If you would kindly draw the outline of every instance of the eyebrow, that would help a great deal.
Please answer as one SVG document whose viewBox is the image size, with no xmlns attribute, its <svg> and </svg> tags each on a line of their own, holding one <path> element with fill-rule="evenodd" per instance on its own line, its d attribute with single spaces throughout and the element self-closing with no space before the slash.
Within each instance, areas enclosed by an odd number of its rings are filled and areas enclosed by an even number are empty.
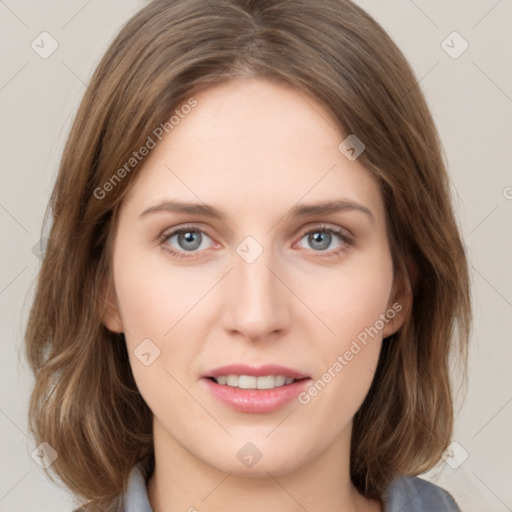
<svg viewBox="0 0 512 512">
<path fill-rule="evenodd" d="M 287 217 L 295 217 L 299 218 L 316 215 L 325 215 L 339 212 L 358 211 L 366 214 L 374 223 L 375 217 L 370 209 L 354 201 L 343 199 L 307 204 L 300 204 L 293 207 Z M 225 221 L 226 215 L 212 206 L 202 203 L 190 203 L 172 200 L 166 201 L 152 206 L 143 211 L 139 216 L 142 217 L 155 212 L 166 212 L 183 213 L 191 215 L 200 215 Z"/>
</svg>

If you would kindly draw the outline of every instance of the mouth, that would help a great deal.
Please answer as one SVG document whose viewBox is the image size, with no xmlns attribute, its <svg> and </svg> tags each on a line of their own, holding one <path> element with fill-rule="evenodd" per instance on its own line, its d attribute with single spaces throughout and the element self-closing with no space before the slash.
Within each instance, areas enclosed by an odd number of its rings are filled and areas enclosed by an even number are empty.
<svg viewBox="0 0 512 512">
<path fill-rule="evenodd" d="M 233 374 L 229 375 L 222 375 L 215 377 L 205 377 L 219 385 L 248 390 L 263 390 L 279 388 L 290 385 L 296 382 L 309 379 L 308 377 L 300 378 L 287 377 L 283 375 L 270 375 L 264 376 L 240 375 Z"/>
<path fill-rule="evenodd" d="M 240 365 L 230 365 L 215 369 L 203 376 L 202 381 L 206 383 L 206 390 L 210 392 L 212 396 L 226 406 L 239 412 L 248 413 L 269 413 L 277 410 L 292 402 L 306 387 L 308 382 L 313 380 L 310 377 L 296 370 L 278 365 L 266 365 L 259 367 L 253 367 Z"/>
<path fill-rule="evenodd" d="M 269 364 L 258 367 L 251 366 L 244 364 L 232 364 L 212 370 L 203 376 L 220 385 L 243 389 L 256 389 L 261 390 L 278 388 L 292 384 L 295 382 L 309 378 L 309 376 L 297 370 L 279 365 Z"/>
</svg>

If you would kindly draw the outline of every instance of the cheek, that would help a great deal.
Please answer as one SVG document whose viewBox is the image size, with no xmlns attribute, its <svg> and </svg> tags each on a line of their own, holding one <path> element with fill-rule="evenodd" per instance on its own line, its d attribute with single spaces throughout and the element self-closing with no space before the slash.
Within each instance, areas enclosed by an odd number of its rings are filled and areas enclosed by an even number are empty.
<svg viewBox="0 0 512 512">
<path fill-rule="evenodd" d="M 150 257 L 142 251 L 138 252 L 132 249 L 123 253 L 120 245 L 119 253 L 114 262 L 114 271 L 116 291 L 123 323 L 133 340 L 146 337 L 158 339 L 164 339 L 169 331 L 181 320 L 194 305 L 203 292 L 199 287 L 199 283 L 191 281 L 191 274 L 183 271 L 180 267 L 170 265 L 162 255 L 158 253 L 158 258 Z M 153 248 L 152 253 L 159 252 Z"/>
<path fill-rule="evenodd" d="M 307 324 L 316 326 L 309 335 L 316 343 L 315 349 L 321 361 L 320 374 L 316 376 L 320 381 L 317 386 L 319 398 L 317 405 L 324 401 L 325 408 L 338 407 L 350 416 L 356 412 L 368 391 L 374 376 L 382 344 L 382 332 L 386 322 L 390 322 L 388 302 L 393 280 L 391 261 L 383 258 L 373 264 L 355 265 L 349 269 L 331 274 L 328 285 L 323 286 L 317 280 L 317 287 L 308 289 L 308 303 L 325 325 L 320 325 L 315 317 Z M 323 334 L 318 336 L 320 329 Z"/>
<path fill-rule="evenodd" d="M 304 281 L 302 293 L 318 319 L 324 324 L 322 337 L 325 341 L 327 346 L 333 349 L 340 349 L 367 329 L 376 327 L 378 331 L 382 331 L 383 325 L 380 319 L 382 314 L 386 313 L 392 285 L 392 267 L 390 262 L 383 261 L 378 265 L 355 265 L 337 272 L 331 272 L 322 279 L 314 279 L 315 287 L 310 279 Z"/>
<path fill-rule="evenodd" d="M 182 375 L 177 375 L 176 368 L 189 369 L 192 355 L 186 344 L 179 342 L 184 339 L 180 334 L 187 325 L 186 313 L 192 299 L 190 290 L 180 282 L 180 277 L 177 272 L 170 277 L 154 266 L 137 262 L 137 257 L 133 257 L 118 258 L 114 273 L 116 277 L 116 290 L 125 333 L 126 344 L 131 368 L 138 389 L 145 402 L 154 414 L 162 410 L 162 403 L 172 411 L 181 404 L 180 386 L 176 383 L 182 381 Z"/>
<path fill-rule="evenodd" d="M 205 278 L 204 272 L 187 272 L 178 266 L 172 266 L 162 254 L 152 257 L 157 251 L 153 250 L 151 255 L 120 239 L 114 259 L 114 274 L 116 293 L 125 333 L 126 344 L 132 370 L 139 391 L 150 408 L 158 407 L 158 396 L 181 396 L 182 391 L 178 383 L 188 379 L 197 379 L 196 375 L 192 374 L 200 346 L 194 342 L 204 336 L 202 326 L 211 315 L 209 300 L 201 300 L 211 287 L 211 281 Z"/>
</svg>

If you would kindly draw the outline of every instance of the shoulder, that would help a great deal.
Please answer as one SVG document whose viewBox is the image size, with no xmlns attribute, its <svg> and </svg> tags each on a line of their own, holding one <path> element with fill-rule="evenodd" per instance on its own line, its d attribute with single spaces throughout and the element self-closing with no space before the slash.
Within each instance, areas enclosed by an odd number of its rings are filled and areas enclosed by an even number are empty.
<svg viewBox="0 0 512 512">
<path fill-rule="evenodd" d="M 385 494 L 386 512 L 461 512 L 453 497 L 445 490 L 441 487 L 433 483 L 416 476 L 408 476 L 398 475 L 391 483 Z"/>
<path fill-rule="evenodd" d="M 454 499 L 448 492 L 439 486 L 419 477 L 398 475 L 390 484 L 384 496 L 385 506 L 385 512 L 461 512 Z M 141 468 L 137 465 L 133 469 L 130 475 L 128 486 L 124 494 L 124 503 L 127 508 L 121 508 L 122 512 L 136 511 L 141 512 L 152 512 L 149 502 L 145 482 L 145 476 Z M 72 512 L 81 512 L 81 509 L 76 509 Z"/>
<path fill-rule="evenodd" d="M 153 512 L 148 497 L 146 483 L 147 477 L 141 465 L 137 464 L 132 469 L 129 476 L 126 488 L 120 497 L 121 498 L 120 502 L 116 505 L 115 512 Z M 85 508 L 77 508 L 71 512 L 85 512 Z"/>
</svg>

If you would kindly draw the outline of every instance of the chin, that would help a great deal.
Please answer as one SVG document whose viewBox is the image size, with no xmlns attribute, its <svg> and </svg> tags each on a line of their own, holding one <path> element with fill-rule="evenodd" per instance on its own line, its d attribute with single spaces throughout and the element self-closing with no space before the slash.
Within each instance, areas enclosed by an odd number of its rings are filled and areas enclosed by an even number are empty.
<svg viewBox="0 0 512 512">
<path fill-rule="evenodd" d="M 212 452 L 209 453 L 205 463 L 223 472 L 242 477 L 268 477 L 269 473 L 275 476 L 290 474 L 305 462 L 297 455 L 305 452 L 303 444 L 296 446 L 288 443 L 283 451 L 283 443 L 274 443 L 269 440 L 258 442 L 247 441 L 248 437 L 244 436 L 244 441 L 236 439 L 229 442 L 229 446 L 219 446 L 218 455 L 211 459 Z M 200 454 L 196 455 L 201 458 Z"/>
</svg>

